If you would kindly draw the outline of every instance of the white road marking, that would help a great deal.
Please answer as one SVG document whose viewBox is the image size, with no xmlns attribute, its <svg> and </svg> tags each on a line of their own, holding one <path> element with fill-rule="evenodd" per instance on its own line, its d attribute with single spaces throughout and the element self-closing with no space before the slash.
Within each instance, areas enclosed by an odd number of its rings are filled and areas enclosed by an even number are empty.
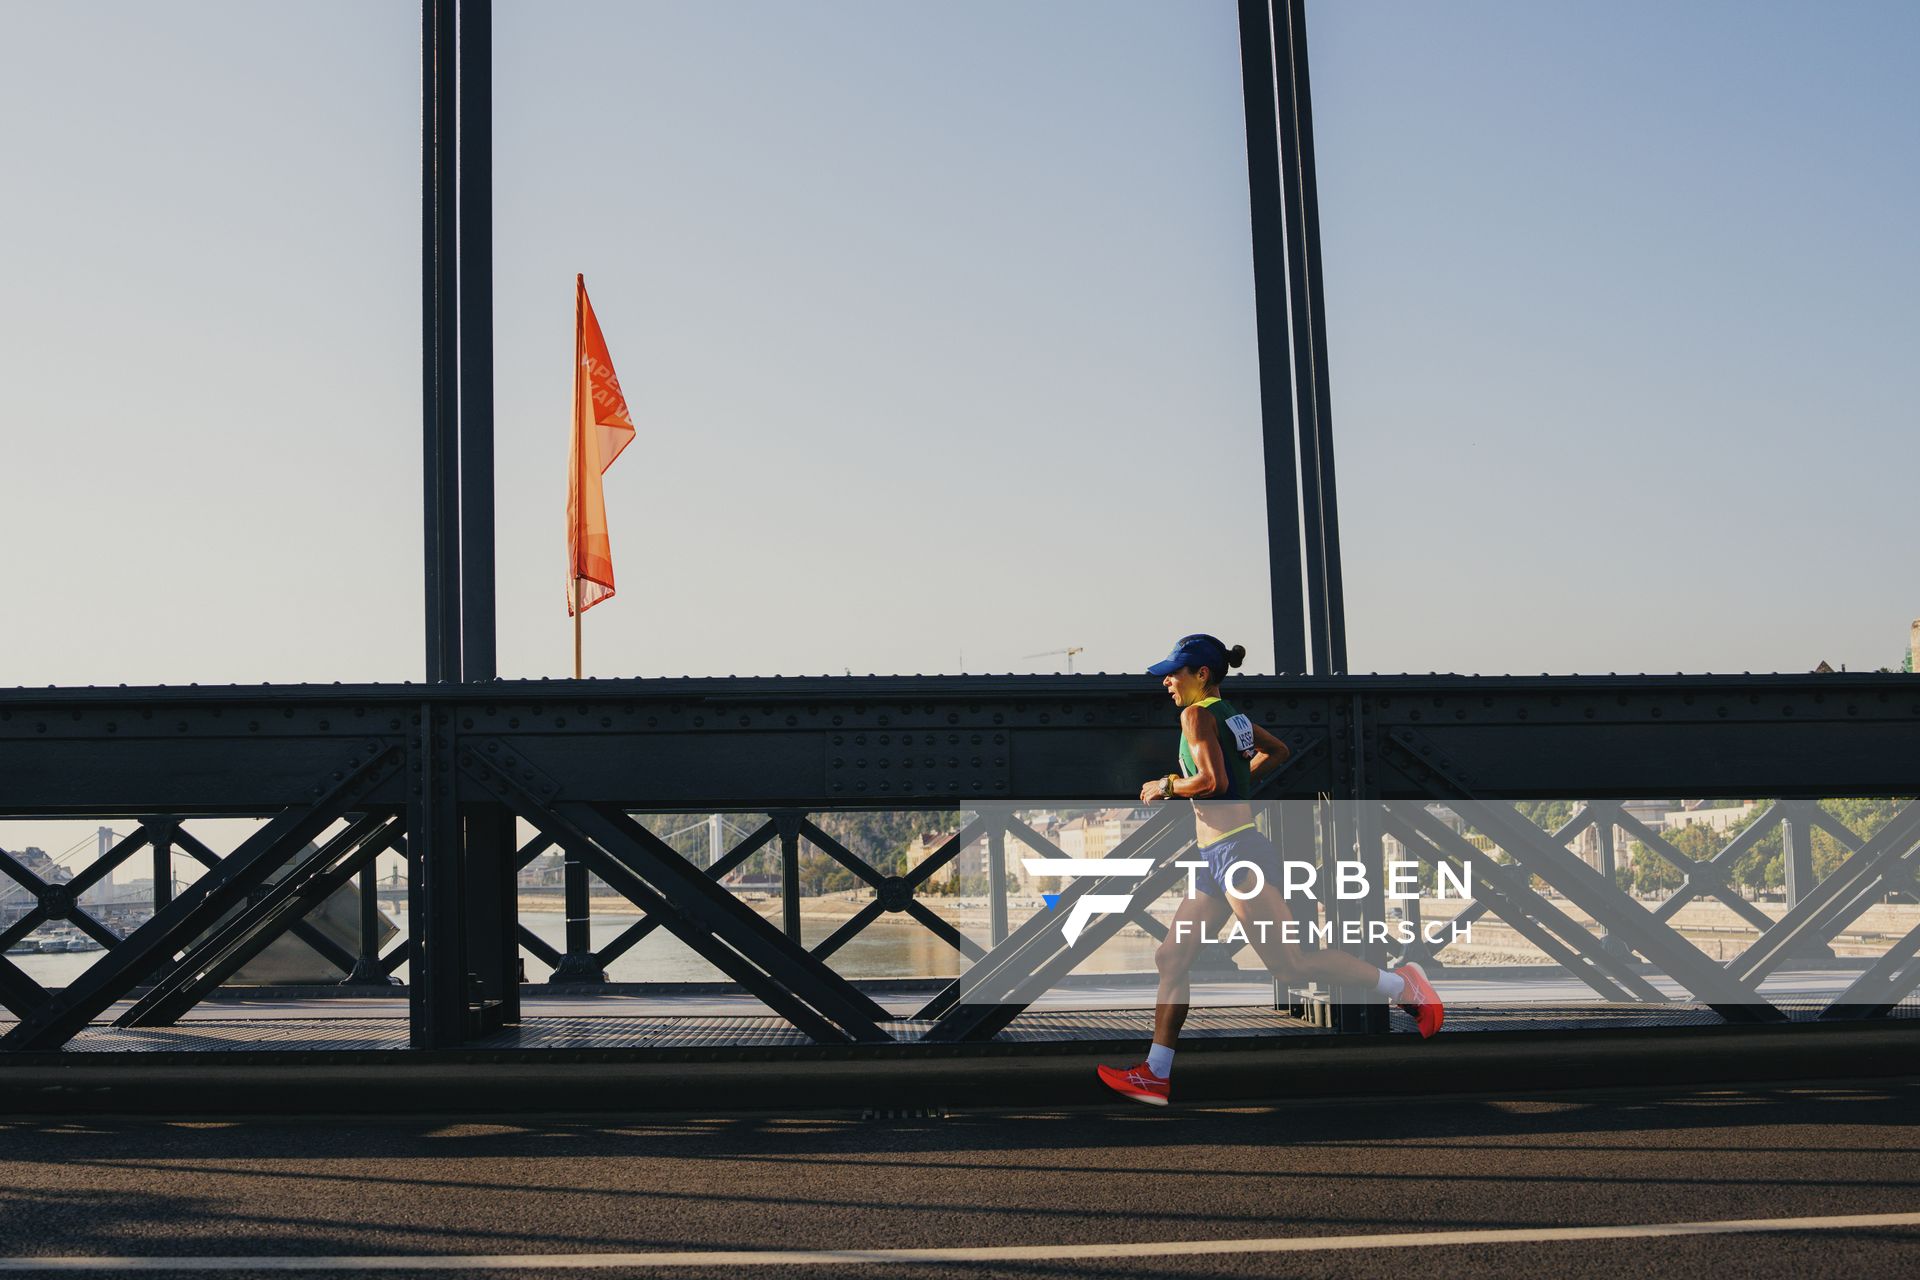
<svg viewBox="0 0 1920 1280">
<path fill-rule="evenodd" d="M 1470 1230 L 1407 1233 L 1098 1244 L 928 1248 L 475 1255 L 27 1257 L 0 1258 L 0 1272 L 121 1271 L 335 1271 L 583 1269 L 824 1265 L 920 1265 L 936 1263 L 1068 1261 L 1204 1255 L 1294 1253 L 1465 1245 L 1610 1240 L 1795 1231 L 1819 1231 L 1920 1226 L 1920 1213 L 1733 1220 L 1606 1226 Z"/>
</svg>

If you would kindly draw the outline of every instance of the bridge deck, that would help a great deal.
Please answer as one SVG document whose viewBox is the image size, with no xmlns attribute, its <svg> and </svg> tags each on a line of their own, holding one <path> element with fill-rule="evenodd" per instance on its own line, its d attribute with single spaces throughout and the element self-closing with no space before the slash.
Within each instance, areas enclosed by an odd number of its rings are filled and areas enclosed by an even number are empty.
<svg viewBox="0 0 1920 1280">
<path fill-rule="evenodd" d="M 290 1053 L 323 1055 L 409 1052 L 406 1009 L 393 1000 L 287 1001 L 269 1008 L 238 1009 L 210 1004 L 173 1027 L 121 1029 L 102 1021 L 74 1038 L 62 1055 Z M 520 1024 L 467 1044 L 457 1054 L 493 1060 L 552 1055 L 649 1059 L 812 1049 L 807 1038 L 777 1016 L 742 1011 L 706 1012 L 633 1009 L 623 1012 L 582 1010 L 583 1000 L 534 1002 Z M 1723 1025 L 1722 1017 L 1701 1005 L 1655 1006 L 1591 1002 L 1453 1006 L 1443 1034 L 1640 1030 Z M 1109 1046 L 1137 1048 L 1151 1036 L 1151 1008 L 1039 1009 L 1021 1014 L 991 1045 L 1044 1052 L 1050 1046 L 1088 1050 Z M 1221 1003 L 1194 1007 L 1181 1039 L 1188 1048 L 1261 1048 L 1304 1037 L 1321 1038 L 1333 1033 L 1261 1005 Z M 919 1043 L 931 1022 L 902 1016 L 882 1024 L 897 1045 L 819 1051 L 862 1056 L 932 1049 Z M 1778 1004 L 1796 1022 L 1817 1019 L 1823 1001 L 1789 1001 Z M 1892 1012 L 1896 1019 L 1920 1019 L 1920 1001 L 1909 1000 Z M 1411 1033 L 1412 1020 L 1395 1010 L 1392 1030 Z M 660 1004 L 610 998 L 623 1005 Z"/>
</svg>

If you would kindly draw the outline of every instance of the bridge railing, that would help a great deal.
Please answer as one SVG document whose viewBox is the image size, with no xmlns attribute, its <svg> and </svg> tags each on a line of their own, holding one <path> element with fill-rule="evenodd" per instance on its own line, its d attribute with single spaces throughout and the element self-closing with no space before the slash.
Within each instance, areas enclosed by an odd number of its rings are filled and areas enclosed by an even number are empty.
<svg viewBox="0 0 1920 1280">
<path fill-rule="evenodd" d="M 16 1020 L 0 1048 L 55 1048 L 110 1011 L 127 1027 L 173 1021 L 280 936 L 293 934 L 365 984 L 404 968 L 415 1044 L 452 1044 L 517 1019 L 522 952 L 566 977 L 593 977 L 661 928 L 817 1041 L 885 1041 L 890 1014 L 835 969 L 834 959 L 880 918 L 898 915 L 957 951 L 965 976 L 921 1010 L 944 1038 L 979 1038 L 1018 1013 L 1024 990 L 1084 962 L 1060 945 L 1063 919 L 1100 880 L 1082 876 L 1024 920 L 996 913 L 978 938 L 940 912 L 933 881 L 973 846 L 991 847 L 1003 903 L 1008 842 L 1048 859 L 1068 852 L 1025 823 L 1038 806 L 1123 806 L 1168 764 L 1173 728 L 1162 697 L 1136 678 L 655 681 L 407 687 L 17 691 L 0 695 L 0 819 L 95 816 L 132 821 L 133 832 L 64 885 L 5 859 L 0 874 L 34 899 L 0 934 L 9 943 L 60 920 L 104 947 L 86 970 L 54 990 L 0 958 L 0 999 Z M 1857 828 L 1821 799 L 1909 795 L 1920 772 L 1920 684 L 1906 677 L 1236 678 L 1235 702 L 1291 742 L 1294 758 L 1268 786 L 1282 849 L 1378 864 L 1392 841 L 1420 862 L 1480 865 L 1489 895 L 1468 908 L 1502 921 L 1600 992 L 1644 997 L 1648 979 L 1624 952 L 1730 1019 L 1779 1016 L 1757 984 L 1890 894 L 1909 891 L 1919 816 L 1905 805 Z M 591 946 L 591 895 L 560 947 L 521 926 L 517 872 L 556 849 L 578 883 L 597 876 L 637 912 L 610 942 Z M 1646 796 L 1774 799 L 1729 845 L 1707 850 L 1652 829 L 1627 801 Z M 202 867 L 181 889 L 157 874 L 153 917 L 124 936 L 78 899 L 144 849 Z M 380 863 L 406 868 L 406 938 L 348 948 L 312 926 L 314 906 L 356 889 L 363 922 L 378 923 Z M 946 834 L 910 862 L 837 833 L 832 815 L 884 809 L 939 812 Z M 796 866 L 803 848 L 871 896 L 823 936 L 807 938 Z M 1764 929 L 1726 874 L 1748 850 L 1780 841 L 1795 899 Z M 1570 844 L 1628 842 L 1680 875 L 1666 906 L 1649 907 Z M 699 866 L 660 834 L 647 814 L 751 814 L 715 865 Z M 1883 1012 L 1913 987 L 1916 936 L 1896 940 L 1833 1011 Z M 1733 959 L 1709 958 L 1672 923 L 1690 901 L 1717 900 L 1757 931 Z M 780 918 L 772 921 L 725 886 L 727 874 L 762 856 L 780 864 Z M 1159 875 L 1191 845 L 1170 820 L 1129 838 Z M 225 855 L 194 833 L 201 820 L 240 815 L 256 823 Z M 1380 891 L 1327 909 L 1356 920 L 1388 919 Z M 1844 851 L 1816 884 L 1805 855 L 1816 840 Z M 1100 924 L 1153 932 L 1159 919 L 1144 907 Z M 1357 1008 L 1343 1029 L 1377 1028 L 1377 1013 L 1332 993 Z M 1549 797 L 1588 797 L 1543 825 Z M 1358 949 L 1381 962 L 1392 948 L 1368 939 Z"/>
</svg>

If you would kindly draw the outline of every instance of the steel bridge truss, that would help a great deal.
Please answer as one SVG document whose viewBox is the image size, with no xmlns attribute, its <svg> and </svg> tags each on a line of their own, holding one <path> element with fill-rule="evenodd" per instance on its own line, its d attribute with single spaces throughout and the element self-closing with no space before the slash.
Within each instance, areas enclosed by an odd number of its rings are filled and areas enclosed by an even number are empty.
<svg viewBox="0 0 1920 1280">
<path fill-rule="evenodd" d="M 46 881 L 9 856 L 0 869 L 33 903 L 0 937 L 8 947 L 46 923 L 66 920 L 107 948 L 78 980 L 49 991 L 0 955 L 0 1002 L 14 1019 L 0 1050 L 52 1050 L 106 1015 L 131 1028 L 172 1023 L 275 938 L 293 933 L 361 982 L 381 982 L 406 962 L 414 1044 L 452 1046 L 518 1019 L 522 950 L 569 980 L 589 979 L 662 927 L 818 1043 L 883 1043 L 892 1016 L 830 967 L 833 955 L 882 915 L 905 914 L 962 954 L 966 973 L 918 1010 L 931 1041 L 986 1039 L 1129 923 L 1162 934 L 1148 906 L 1179 882 L 1192 827 L 1181 805 L 1161 809 L 1110 856 L 1150 861 L 1129 912 L 1096 917 L 1078 946 L 1067 946 L 1061 927 L 1078 896 L 1112 887 L 1085 877 L 1063 888 L 1057 907 L 1012 925 L 997 917 L 985 948 L 918 899 L 938 870 L 983 839 L 1002 875 L 1007 839 L 1045 858 L 1063 853 L 1017 816 L 1021 803 L 1123 805 L 1165 766 L 1172 726 L 1162 695 L 1143 679 L 1088 676 L 538 682 L 461 686 L 16 691 L 0 695 L 0 817 L 132 817 L 136 829 L 69 882 Z M 1920 682 L 1907 677 L 1824 675 L 1807 677 L 1466 678 L 1440 677 L 1236 678 L 1235 701 L 1290 742 L 1294 756 L 1267 787 L 1287 856 L 1359 858 L 1373 867 L 1368 898 L 1327 906 L 1347 920 L 1385 919 L 1378 872 L 1388 836 L 1415 859 L 1471 866 L 1475 898 L 1460 919 L 1499 919 L 1607 1000 L 1665 1001 L 1658 975 L 1731 1021 L 1780 1020 L 1758 985 L 1785 962 L 1815 955 L 1888 893 L 1920 890 L 1920 807 L 1909 805 L 1867 837 L 1813 803 L 1822 797 L 1914 795 L 1920 772 Z M 775 925 L 719 883 L 756 852 L 777 847 L 791 887 L 802 842 L 826 854 L 872 891 L 874 899 L 820 942 L 804 946 L 793 891 Z M 645 914 L 595 953 L 575 919 L 563 954 L 517 923 L 516 873 L 547 848 L 563 850 L 573 879 L 596 875 Z M 388 850 L 406 857 L 408 937 L 381 955 L 353 956 L 304 921 L 315 905 L 358 877 L 371 914 L 374 860 Z M 909 871 L 882 870 L 826 832 L 813 815 L 856 808 L 953 810 L 961 828 Z M 1619 804 L 1646 795 L 1776 798 L 1776 803 L 1710 859 L 1693 860 Z M 122 937 L 80 900 L 139 852 L 193 857 L 205 872 L 175 896 L 159 873 L 153 917 Z M 1622 833 L 1683 873 L 1682 888 L 1651 910 L 1567 847 L 1589 827 L 1605 846 Z M 1880 1016 L 1920 985 L 1920 928 L 1864 968 L 1823 1016 Z M 710 867 L 686 859 L 633 815 L 694 810 L 768 815 Z M 1733 891 L 1730 867 L 1775 830 L 1786 852 L 1789 909 L 1776 921 Z M 1692 900 L 1720 901 L 1758 934 L 1731 962 L 1714 962 L 1674 927 L 1678 910 Z M 198 818 L 265 819 L 233 852 L 220 856 L 188 829 Z M 1587 801 L 1558 832 L 1539 828 L 1513 802 L 1573 796 Z M 1380 1029 L 1383 1013 L 1357 993 L 1334 993 L 1342 1030 Z M 1845 851 L 1839 867 L 1814 884 L 1809 848 L 1816 827 Z M 538 834 L 516 849 L 516 818 Z"/>
</svg>

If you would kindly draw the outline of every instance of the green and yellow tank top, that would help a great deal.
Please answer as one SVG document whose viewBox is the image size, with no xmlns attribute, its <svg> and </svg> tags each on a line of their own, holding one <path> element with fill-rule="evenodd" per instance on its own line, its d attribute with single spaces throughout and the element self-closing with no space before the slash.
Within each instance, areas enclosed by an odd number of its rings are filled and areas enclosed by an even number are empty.
<svg viewBox="0 0 1920 1280">
<path fill-rule="evenodd" d="M 1253 725 L 1250 718 L 1216 695 L 1194 704 L 1207 712 L 1218 738 L 1226 766 L 1227 787 L 1224 793 L 1210 798 L 1214 800 L 1251 800 L 1253 795 L 1249 760 L 1257 751 Z M 1183 776 L 1192 777 L 1199 772 L 1183 731 L 1179 743 L 1179 760 Z"/>
</svg>

